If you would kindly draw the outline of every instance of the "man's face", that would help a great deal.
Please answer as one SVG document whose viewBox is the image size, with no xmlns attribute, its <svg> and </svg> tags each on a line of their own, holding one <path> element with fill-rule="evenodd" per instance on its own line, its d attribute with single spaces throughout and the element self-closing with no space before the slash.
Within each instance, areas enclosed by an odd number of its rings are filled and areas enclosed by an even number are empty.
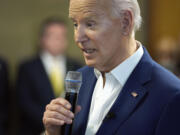
<svg viewBox="0 0 180 135">
<path fill-rule="evenodd" d="M 49 26 L 45 29 L 45 30 L 44 34 L 41 40 L 42 48 L 50 53 L 55 56 L 62 54 L 63 54 L 67 46 L 67 42 L 66 35 L 67 32 L 65 26 L 58 24 L 53 24 Z"/>
<path fill-rule="evenodd" d="M 82 50 L 85 61 L 88 66 L 92 66 L 98 69 L 103 72 L 106 71 L 111 70 L 111 68 L 116 66 L 119 64 L 117 60 L 121 55 L 121 50 L 123 46 L 121 44 L 121 28 L 119 19 L 116 19 L 111 16 L 110 11 L 110 6 L 108 9 L 107 8 L 107 4 L 104 2 L 110 0 L 71 0 L 70 3 L 69 13 L 69 17 L 73 20 L 74 24 L 74 32 L 75 40 L 79 48 Z M 108 10 L 105 11 L 104 9 Z"/>
</svg>

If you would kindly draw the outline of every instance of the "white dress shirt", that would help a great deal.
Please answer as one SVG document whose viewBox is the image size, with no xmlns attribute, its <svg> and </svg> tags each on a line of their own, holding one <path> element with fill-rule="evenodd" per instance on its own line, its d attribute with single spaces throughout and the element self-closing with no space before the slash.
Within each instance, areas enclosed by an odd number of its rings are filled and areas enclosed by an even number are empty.
<svg viewBox="0 0 180 135">
<path fill-rule="evenodd" d="M 111 71 L 109 73 L 105 73 L 106 82 L 103 88 L 103 78 L 101 72 L 96 69 L 94 71 L 97 78 L 97 80 L 93 94 L 91 104 L 89 116 L 86 130 L 85 135 L 95 135 L 99 128 L 103 120 L 107 114 L 114 103 L 120 92 L 121 92 L 122 88 L 126 82 L 132 72 L 141 59 L 144 52 L 142 46 L 138 41 L 139 47 L 135 53 L 129 57 L 124 61 L 116 67 Z"/>
</svg>

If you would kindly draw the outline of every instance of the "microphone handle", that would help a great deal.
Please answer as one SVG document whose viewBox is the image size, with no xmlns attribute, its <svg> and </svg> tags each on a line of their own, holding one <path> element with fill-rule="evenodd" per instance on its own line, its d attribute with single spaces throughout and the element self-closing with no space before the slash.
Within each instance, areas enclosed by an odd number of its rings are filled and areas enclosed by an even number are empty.
<svg viewBox="0 0 180 135">
<path fill-rule="evenodd" d="M 65 99 L 68 100 L 72 107 L 71 106 L 71 110 L 74 114 L 75 111 L 77 98 L 77 93 L 67 92 L 66 91 Z M 59 135 L 71 135 L 72 133 L 72 131 L 73 123 L 71 124 L 66 124 L 61 127 L 61 134 Z"/>
</svg>

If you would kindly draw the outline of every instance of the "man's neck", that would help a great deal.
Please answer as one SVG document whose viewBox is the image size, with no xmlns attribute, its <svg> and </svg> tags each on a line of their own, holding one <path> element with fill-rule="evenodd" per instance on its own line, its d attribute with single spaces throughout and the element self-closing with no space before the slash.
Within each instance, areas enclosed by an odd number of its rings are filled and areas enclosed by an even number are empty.
<svg viewBox="0 0 180 135">
<path fill-rule="evenodd" d="M 109 72 L 114 69 L 114 68 L 120 64 L 129 57 L 135 53 L 138 48 L 137 41 L 134 39 L 131 39 L 127 40 L 124 44 L 124 49 L 121 49 L 119 52 L 118 56 L 116 56 L 114 55 L 112 59 L 113 59 L 117 60 L 112 62 L 114 63 L 108 63 L 108 65 L 103 65 L 102 67 L 96 68 L 100 70 L 98 71 L 105 72 Z"/>
<path fill-rule="evenodd" d="M 129 43 L 126 48 L 125 50 L 127 51 L 122 55 L 123 57 L 118 61 L 120 62 L 116 62 L 118 63 L 114 65 L 108 64 L 111 66 L 103 70 L 101 70 L 101 72 L 103 79 L 103 88 L 105 86 L 106 78 L 105 73 L 107 73 L 111 71 L 125 60 L 136 52 L 138 48 L 138 45 L 136 40 L 131 40 L 127 43 Z"/>
</svg>

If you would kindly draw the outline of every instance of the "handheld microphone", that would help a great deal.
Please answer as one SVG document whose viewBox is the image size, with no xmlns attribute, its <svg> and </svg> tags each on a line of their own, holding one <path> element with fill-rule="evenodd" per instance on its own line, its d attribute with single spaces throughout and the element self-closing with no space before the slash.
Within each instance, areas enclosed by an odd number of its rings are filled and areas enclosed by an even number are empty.
<svg viewBox="0 0 180 135">
<path fill-rule="evenodd" d="M 80 87 L 81 87 L 82 81 L 82 74 L 79 72 L 73 71 L 69 71 L 66 76 L 65 81 L 66 90 L 65 99 L 69 101 L 72 107 L 71 106 L 71 110 L 74 114 L 75 111 L 77 99 Z M 72 131 L 73 123 L 71 124 L 64 124 L 66 125 L 62 126 L 61 131 L 61 135 L 71 135 L 72 133 Z"/>
</svg>

